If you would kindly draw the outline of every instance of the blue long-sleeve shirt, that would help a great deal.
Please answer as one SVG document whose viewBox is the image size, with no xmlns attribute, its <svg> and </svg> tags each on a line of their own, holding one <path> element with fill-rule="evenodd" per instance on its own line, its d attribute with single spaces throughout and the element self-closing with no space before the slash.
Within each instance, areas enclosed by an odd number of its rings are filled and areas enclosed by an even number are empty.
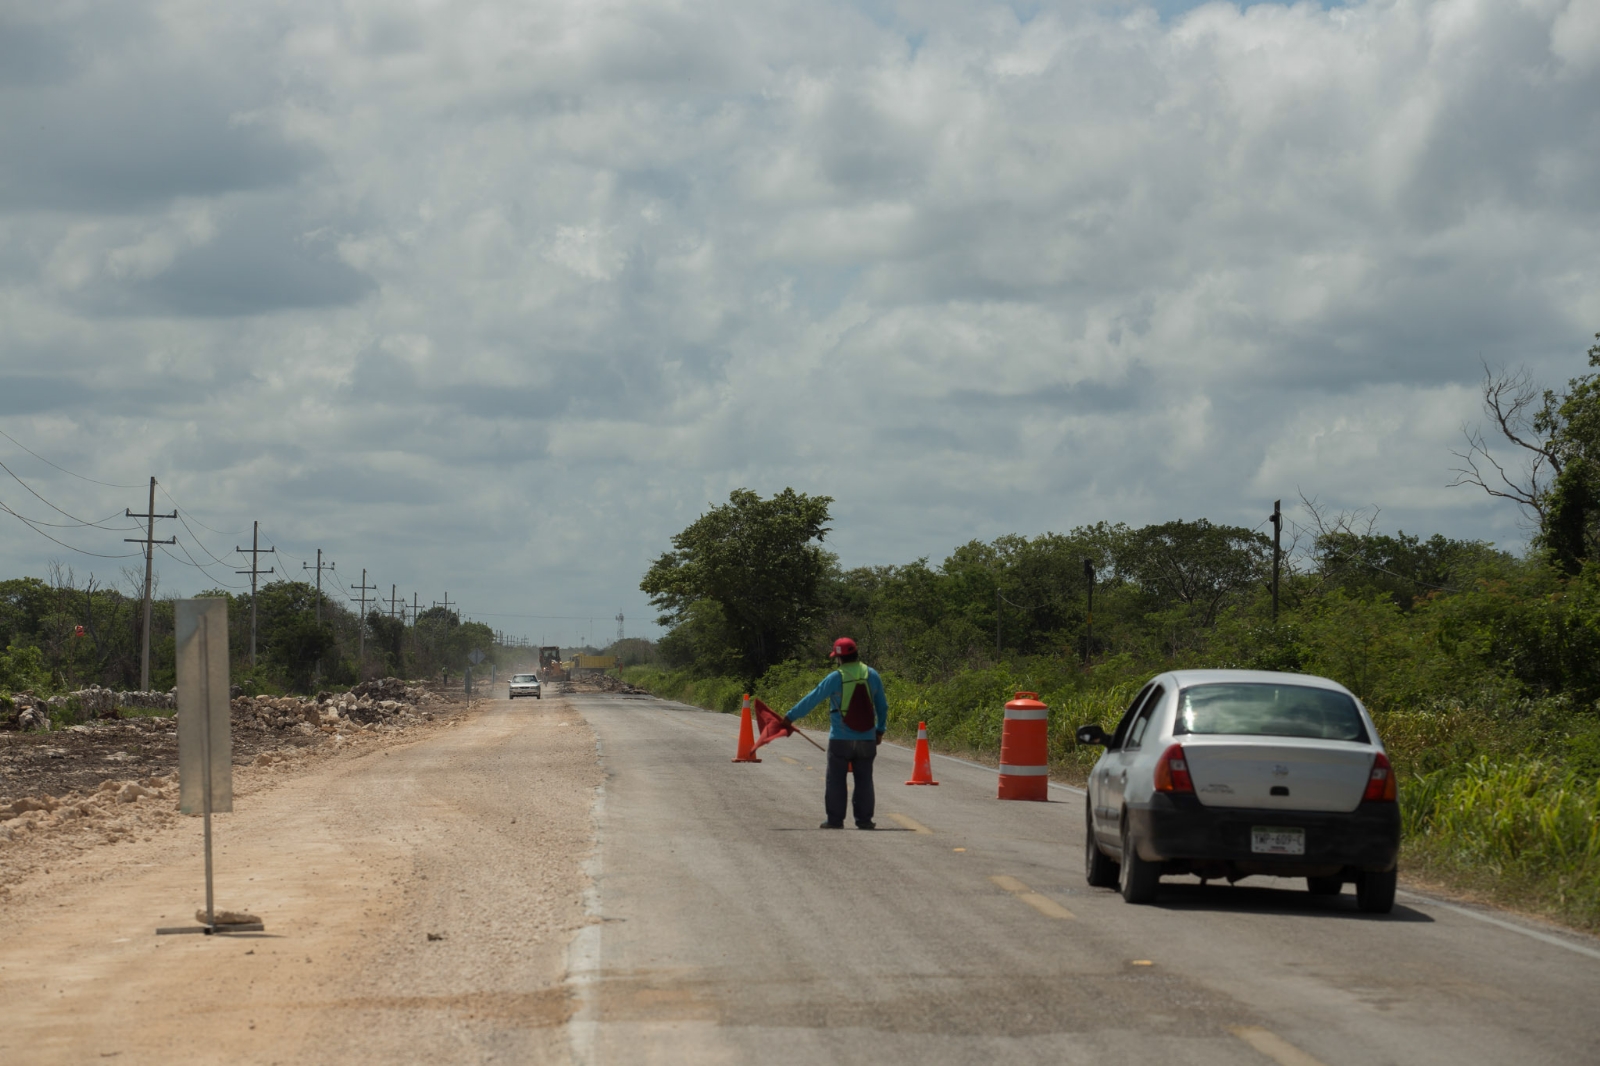
<svg viewBox="0 0 1600 1066">
<path fill-rule="evenodd" d="M 876 713 L 876 730 L 863 732 L 850 729 L 844 725 L 841 707 L 843 680 L 839 670 L 832 671 L 809 693 L 798 701 L 785 715 L 786 720 L 792 722 L 803 717 L 826 700 L 830 703 L 831 715 L 830 739 L 851 740 L 874 740 L 877 733 L 886 732 L 888 708 L 884 686 L 877 671 L 868 666 L 866 682 Z"/>
</svg>

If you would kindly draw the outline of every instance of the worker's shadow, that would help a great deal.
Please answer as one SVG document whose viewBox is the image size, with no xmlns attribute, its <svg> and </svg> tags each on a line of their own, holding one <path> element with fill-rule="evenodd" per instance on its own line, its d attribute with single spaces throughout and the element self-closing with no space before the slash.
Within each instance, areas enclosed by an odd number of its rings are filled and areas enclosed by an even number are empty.
<svg viewBox="0 0 1600 1066">
<path fill-rule="evenodd" d="M 815 827 L 793 826 L 772 827 L 770 831 L 781 832 L 837 832 L 841 833 L 856 832 L 899 833 L 916 832 L 913 830 L 898 826 L 889 826 L 879 825 L 873 830 L 868 831 L 858 830 L 853 827 L 847 827 L 843 830 L 822 830 Z"/>
</svg>

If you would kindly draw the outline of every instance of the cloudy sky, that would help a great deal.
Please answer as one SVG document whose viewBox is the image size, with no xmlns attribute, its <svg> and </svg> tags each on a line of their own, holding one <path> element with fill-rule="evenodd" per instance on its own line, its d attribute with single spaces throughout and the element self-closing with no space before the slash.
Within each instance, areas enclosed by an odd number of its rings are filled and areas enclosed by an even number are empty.
<svg viewBox="0 0 1600 1066">
<path fill-rule="evenodd" d="M 1449 482 L 1462 423 L 1476 421 L 1482 364 L 1522 364 L 1551 384 L 1581 371 L 1600 318 L 1600 5 L 1592 0 L 1392 0 L 1324 6 L 1315 3 L 649 2 L 578 0 L 35 3 L 0 0 L 0 428 L 74 478 L 0 438 L 0 458 L 40 496 L 82 520 L 141 508 L 153 473 L 191 519 L 161 526 L 212 575 L 158 554 L 164 590 L 186 592 L 229 581 L 254 519 L 294 572 L 322 546 L 342 578 L 452 602 L 509 632 L 568 643 L 585 633 L 654 632 L 637 579 L 670 536 L 734 488 L 799 489 L 836 497 L 833 545 L 848 566 L 936 558 L 969 538 L 1181 517 L 1258 524 L 1276 497 L 1383 508 L 1382 526 L 1522 543 L 1516 514 Z M 51 560 L 113 578 L 123 562 L 75 553 L 0 513 L 0 575 L 43 574 Z M 115 556 L 128 532 L 72 524 L 0 471 L 0 500 L 75 548 Z"/>
</svg>

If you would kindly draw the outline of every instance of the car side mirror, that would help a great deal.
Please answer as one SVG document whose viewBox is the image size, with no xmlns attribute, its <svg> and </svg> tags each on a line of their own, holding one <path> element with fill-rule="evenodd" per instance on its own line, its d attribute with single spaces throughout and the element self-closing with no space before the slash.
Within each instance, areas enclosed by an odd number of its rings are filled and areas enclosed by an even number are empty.
<svg viewBox="0 0 1600 1066">
<path fill-rule="evenodd" d="M 1089 724 L 1078 727 L 1075 736 L 1078 744 L 1092 746 L 1109 746 L 1109 740 L 1103 728 L 1098 724 Z"/>
</svg>

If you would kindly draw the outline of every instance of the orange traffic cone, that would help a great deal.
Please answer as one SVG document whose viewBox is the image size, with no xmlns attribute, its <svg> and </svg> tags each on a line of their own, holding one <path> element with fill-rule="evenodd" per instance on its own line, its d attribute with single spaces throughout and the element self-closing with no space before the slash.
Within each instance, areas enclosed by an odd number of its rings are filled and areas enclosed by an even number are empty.
<svg viewBox="0 0 1600 1066">
<path fill-rule="evenodd" d="M 758 763 L 763 761 L 754 755 L 754 738 L 751 715 L 751 698 L 749 694 L 745 694 L 743 698 L 737 753 L 732 762 L 751 762 Z"/>
<path fill-rule="evenodd" d="M 907 785 L 938 785 L 939 783 L 933 779 L 931 771 L 931 759 L 927 736 L 926 722 L 919 722 L 918 734 L 914 754 L 914 766 L 912 779 L 906 782 Z"/>
</svg>

